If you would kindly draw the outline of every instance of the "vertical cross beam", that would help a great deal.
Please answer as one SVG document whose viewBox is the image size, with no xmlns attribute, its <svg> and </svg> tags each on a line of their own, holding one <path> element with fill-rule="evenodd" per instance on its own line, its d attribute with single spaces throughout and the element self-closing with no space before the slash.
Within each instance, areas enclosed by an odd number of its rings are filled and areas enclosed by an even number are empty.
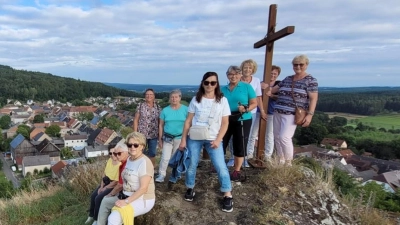
<svg viewBox="0 0 400 225">
<path fill-rule="evenodd" d="M 258 48 L 266 46 L 265 57 L 263 80 L 264 83 L 269 84 L 271 79 L 272 60 L 273 58 L 274 42 L 279 39 L 291 34 L 294 33 L 294 26 L 288 26 L 284 28 L 277 32 L 275 32 L 276 22 L 277 8 L 277 4 L 270 5 L 269 13 L 268 28 L 267 35 L 261 40 L 254 44 L 254 48 Z M 260 119 L 258 139 L 257 153 L 256 158 L 262 160 L 264 156 L 265 136 L 267 123 L 273 121 L 267 121 Z M 267 89 L 262 91 L 263 107 L 267 112 L 268 109 L 268 102 L 269 98 L 264 94 L 269 90 Z M 261 161 L 251 161 L 250 163 L 255 167 L 263 167 Z"/>
</svg>

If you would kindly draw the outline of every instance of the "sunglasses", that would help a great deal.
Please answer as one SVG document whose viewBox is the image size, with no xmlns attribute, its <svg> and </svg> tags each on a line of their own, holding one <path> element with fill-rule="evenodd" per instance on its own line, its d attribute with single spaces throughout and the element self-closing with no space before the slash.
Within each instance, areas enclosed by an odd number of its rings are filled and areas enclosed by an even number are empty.
<svg viewBox="0 0 400 225">
<path fill-rule="evenodd" d="M 121 156 L 122 152 L 113 152 L 112 154 L 115 156 Z"/>
<path fill-rule="evenodd" d="M 109 155 L 113 155 L 113 153 L 111 152 L 109 152 Z"/>
<path fill-rule="evenodd" d="M 130 148 L 133 146 L 134 148 L 138 148 L 140 145 L 141 144 L 133 143 L 134 144 L 129 143 L 128 142 L 127 147 Z"/>
<path fill-rule="evenodd" d="M 299 66 L 302 67 L 306 64 L 293 64 L 294 68 L 295 67 Z"/>
<path fill-rule="evenodd" d="M 203 83 L 205 86 L 212 85 L 210 86 L 215 86 L 217 83 L 217 81 L 203 81 Z"/>
</svg>

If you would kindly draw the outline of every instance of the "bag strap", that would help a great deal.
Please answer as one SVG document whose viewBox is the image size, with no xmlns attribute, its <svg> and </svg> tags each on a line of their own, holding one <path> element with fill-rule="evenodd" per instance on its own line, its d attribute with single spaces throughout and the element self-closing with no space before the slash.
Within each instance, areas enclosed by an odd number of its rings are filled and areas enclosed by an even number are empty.
<svg viewBox="0 0 400 225">
<path fill-rule="evenodd" d="M 293 101 L 296 107 L 297 107 L 297 105 L 294 95 L 294 83 L 295 83 L 294 79 L 294 75 L 293 74 L 292 78 L 291 93 Z"/>
<path fill-rule="evenodd" d="M 214 120 L 214 118 L 216 107 L 217 103 L 216 105 L 216 101 L 215 99 L 212 105 L 208 119 L 208 122 L 209 128 Z"/>
</svg>

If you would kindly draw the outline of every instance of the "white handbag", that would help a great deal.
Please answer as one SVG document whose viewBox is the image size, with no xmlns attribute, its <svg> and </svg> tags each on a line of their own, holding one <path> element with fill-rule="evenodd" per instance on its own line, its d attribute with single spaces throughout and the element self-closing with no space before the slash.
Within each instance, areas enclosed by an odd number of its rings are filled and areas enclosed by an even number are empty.
<svg viewBox="0 0 400 225">
<path fill-rule="evenodd" d="M 191 140 L 206 140 L 210 137 L 209 132 L 209 128 L 208 126 L 204 126 L 194 125 L 195 126 L 191 126 L 189 130 L 189 136 Z"/>
<path fill-rule="evenodd" d="M 208 118 L 208 126 L 194 125 L 190 127 L 189 132 L 189 136 L 191 140 L 206 140 L 210 138 L 209 130 L 211 123 L 212 125 L 214 114 L 215 114 L 216 104 L 216 103 L 215 100 L 210 111 L 210 114 Z"/>
</svg>

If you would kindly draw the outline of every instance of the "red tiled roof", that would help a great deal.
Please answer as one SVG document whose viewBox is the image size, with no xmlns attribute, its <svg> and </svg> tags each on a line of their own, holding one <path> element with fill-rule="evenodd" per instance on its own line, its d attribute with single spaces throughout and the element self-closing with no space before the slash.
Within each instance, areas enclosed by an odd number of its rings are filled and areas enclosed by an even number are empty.
<svg viewBox="0 0 400 225">
<path fill-rule="evenodd" d="M 64 168 L 68 165 L 67 164 L 65 161 L 61 160 L 51 167 L 51 169 L 56 175 L 60 175 L 59 174 L 62 170 Z"/>
<path fill-rule="evenodd" d="M 328 144 L 332 146 L 340 146 L 345 142 L 344 140 L 336 139 L 328 138 L 324 138 L 321 143 L 321 144 L 325 145 L 329 145 Z"/>
<path fill-rule="evenodd" d="M 356 154 L 351 150 L 349 149 L 344 149 L 346 150 L 342 150 L 338 151 L 338 153 L 345 157 L 351 156 Z"/>
<path fill-rule="evenodd" d="M 97 135 L 96 140 L 96 142 L 100 143 L 101 144 L 107 143 L 106 142 L 111 136 L 114 132 L 114 131 L 108 128 L 103 128 L 101 132 Z"/>
<path fill-rule="evenodd" d="M 33 130 L 32 131 L 30 134 L 30 139 L 32 139 L 38 134 L 41 132 L 42 132 L 44 133 L 46 129 L 41 127 L 38 127 Z"/>
</svg>

